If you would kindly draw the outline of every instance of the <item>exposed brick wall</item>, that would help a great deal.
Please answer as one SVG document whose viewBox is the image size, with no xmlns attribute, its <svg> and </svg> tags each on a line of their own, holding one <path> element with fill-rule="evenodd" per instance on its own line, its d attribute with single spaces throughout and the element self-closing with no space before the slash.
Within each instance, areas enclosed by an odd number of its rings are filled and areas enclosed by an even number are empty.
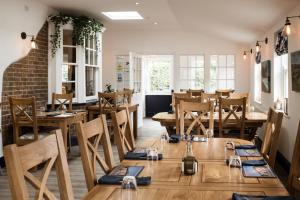
<svg viewBox="0 0 300 200">
<path fill-rule="evenodd" d="M 27 56 L 12 64 L 6 69 L 3 76 L 3 80 L 2 101 L 4 104 L 2 107 L 2 131 L 3 143 L 4 145 L 12 143 L 13 134 L 12 131 L 12 125 L 10 113 L 10 109 L 8 104 L 8 97 L 13 96 L 24 97 L 35 96 L 37 100 L 37 108 L 38 108 L 46 103 L 48 98 L 48 23 L 46 22 L 41 29 L 36 38 L 38 49 L 32 49 Z M 28 37 L 27 40 L 31 40 Z"/>
</svg>

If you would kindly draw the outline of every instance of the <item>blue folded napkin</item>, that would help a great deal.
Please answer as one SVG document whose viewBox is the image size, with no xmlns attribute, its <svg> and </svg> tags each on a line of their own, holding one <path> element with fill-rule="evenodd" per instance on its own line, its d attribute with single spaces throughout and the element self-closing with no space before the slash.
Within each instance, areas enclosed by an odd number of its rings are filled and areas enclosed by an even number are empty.
<svg viewBox="0 0 300 200">
<path fill-rule="evenodd" d="M 178 143 L 181 139 L 181 135 L 179 134 L 174 134 L 170 136 L 169 139 L 169 143 Z"/>
<path fill-rule="evenodd" d="M 242 161 L 242 165 L 245 166 L 262 166 L 267 165 L 267 162 L 263 159 L 259 160 L 248 160 Z"/>
<path fill-rule="evenodd" d="M 245 195 L 234 193 L 233 192 L 232 200 L 296 200 L 292 197 L 288 196 L 257 196 Z"/>
<path fill-rule="evenodd" d="M 141 153 L 131 152 L 127 152 L 125 156 L 124 157 L 125 159 L 132 160 L 147 160 L 147 153 Z M 162 160 L 163 156 L 162 154 L 158 154 L 158 160 Z"/>
<path fill-rule="evenodd" d="M 121 185 L 122 181 L 124 176 L 107 175 L 103 175 L 105 176 L 100 177 L 97 182 L 99 184 L 104 184 L 117 185 Z M 151 182 L 151 177 L 149 176 L 145 177 L 136 177 L 137 185 L 149 185 Z"/>
<path fill-rule="evenodd" d="M 236 148 L 234 149 L 254 149 L 258 148 L 254 145 L 239 145 L 234 147 Z"/>
</svg>

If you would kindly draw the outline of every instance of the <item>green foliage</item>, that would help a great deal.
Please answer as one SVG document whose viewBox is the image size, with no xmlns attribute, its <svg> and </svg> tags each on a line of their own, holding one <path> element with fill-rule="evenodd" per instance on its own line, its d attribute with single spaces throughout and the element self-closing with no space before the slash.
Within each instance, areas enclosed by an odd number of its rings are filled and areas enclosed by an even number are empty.
<svg viewBox="0 0 300 200">
<path fill-rule="evenodd" d="M 89 18 L 85 16 L 75 17 L 70 16 L 60 13 L 57 15 L 53 16 L 49 16 L 49 20 L 54 23 L 55 29 L 54 34 L 49 37 L 51 37 L 52 55 L 53 56 L 55 55 L 57 48 L 60 48 L 61 34 L 60 28 L 64 25 L 71 21 L 73 26 L 73 39 L 76 44 L 76 45 L 80 45 L 83 46 L 84 44 L 84 40 L 87 39 L 94 37 L 95 33 L 100 32 L 103 26 L 104 25 L 100 22 L 99 22 L 94 19 Z M 97 42 L 97 47 L 98 49 L 99 45 Z"/>
<path fill-rule="evenodd" d="M 110 93 L 114 92 L 114 89 L 112 89 L 112 85 L 109 83 L 108 82 L 105 86 L 105 88 L 104 92 L 106 93 Z"/>
</svg>

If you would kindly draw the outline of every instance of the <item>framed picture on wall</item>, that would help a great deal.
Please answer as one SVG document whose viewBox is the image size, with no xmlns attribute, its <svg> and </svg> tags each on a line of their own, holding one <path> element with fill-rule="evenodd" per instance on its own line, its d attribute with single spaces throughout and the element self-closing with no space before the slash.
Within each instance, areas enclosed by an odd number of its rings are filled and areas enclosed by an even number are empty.
<svg viewBox="0 0 300 200">
<path fill-rule="evenodd" d="M 300 92 L 300 51 L 295 52 L 291 53 L 291 68 L 292 84 L 292 91 L 299 92 Z"/>
<path fill-rule="evenodd" d="M 271 92 L 271 62 L 272 61 L 268 60 L 261 63 L 261 76 L 262 92 L 269 93 Z"/>
</svg>

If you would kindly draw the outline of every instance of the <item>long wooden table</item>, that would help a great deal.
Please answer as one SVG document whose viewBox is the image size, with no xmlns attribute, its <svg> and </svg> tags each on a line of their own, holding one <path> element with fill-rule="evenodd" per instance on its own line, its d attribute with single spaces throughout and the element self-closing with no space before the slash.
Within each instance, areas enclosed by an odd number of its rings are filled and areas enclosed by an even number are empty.
<svg viewBox="0 0 300 200">
<path fill-rule="evenodd" d="M 117 107 L 118 111 L 120 111 L 126 109 L 127 106 L 129 111 L 131 113 L 133 113 L 133 133 L 135 138 L 137 138 L 138 120 L 138 108 L 139 104 L 133 103 L 129 103 L 131 104 L 123 104 Z M 95 119 L 94 118 L 94 117 L 100 114 L 99 105 L 97 104 L 95 105 L 90 106 L 86 109 L 88 110 L 89 120 Z M 107 108 L 107 113 L 109 113 L 112 111 Z"/>
<path fill-rule="evenodd" d="M 252 129 L 252 132 L 256 132 L 257 128 L 262 126 L 265 121 L 266 123 L 267 118 L 267 114 L 260 112 L 246 112 L 245 128 Z M 166 128 L 169 134 L 174 134 L 176 130 L 174 128 L 176 125 L 176 121 L 175 114 L 170 114 L 167 112 L 160 112 L 162 113 L 158 113 L 152 117 L 152 120 L 160 122 L 160 124 Z M 218 112 L 214 112 L 214 125 L 217 129 L 218 125 L 219 117 Z M 202 119 L 204 123 L 208 121 L 208 117 L 206 116 Z M 185 124 L 189 124 L 190 120 L 189 119 L 185 119 Z M 226 114 L 222 115 L 225 119 L 226 115 Z M 230 116 L 231 119 L 234 116 Z"/>
<path fill-rule="evenodd" d="M 70 113 L 66 113 L 62 111 L 46 112 L 37 112 L 37 120 L 38 126 L 54 127 L 58 127 L 61 129 L 66 150 L 67 150 L 68 140 L 68 128 L 69 126 L 78 122 L 81 121 L 85 122 L 87 113 L 84 111 L 78 111 L 74 110 L 74 111 Z M 58 114 L 55 116 L 50 116 L 53 114 Z"/>
<path fill-rule="evenodd" d="M 146 166 L 139 176 L 151 176 L 153 182 L 148 186 L 138 186 L 137 190 L 132 192 L 134 199 L 172 199 L 211 200 L 230 200 L 233 192 L 235 192 L 252 195 L 288 195 L 288 193 L 278 178 L 245 178 L 239 168 L 230 168 L 225 163 L 225 156 L 224 145 L 228 138 L 214 138 L 206 142 L 193 142 L 193 152 L 199 163 L 198 171 L 195 175 L 189 176 L 181 174 L 181 160 L 185 150 L 185 142 L 181 142 L 177 144 L 172 144 L 166 143 L 162 151 L 163 153 L 163 160 L 154 162 L 146 161 L 134 161 L 124 160 L 121 165 L 135 165 Z M 97 185 L 82 199 L 86 200 L 107 199 L 111 200 L 116 199 L 122 199 L 121 186 L 105 185 Z M 237 144 L 249 144 L 249 141 L 237 139 L 230 139 Z M 153 146 L 160 147 L 160 141 L 156 141 Z M 226 155 L 234 155 L 233 150 Z M 248 157 L 243 159 L 261 159 Z"/>
</svg>

